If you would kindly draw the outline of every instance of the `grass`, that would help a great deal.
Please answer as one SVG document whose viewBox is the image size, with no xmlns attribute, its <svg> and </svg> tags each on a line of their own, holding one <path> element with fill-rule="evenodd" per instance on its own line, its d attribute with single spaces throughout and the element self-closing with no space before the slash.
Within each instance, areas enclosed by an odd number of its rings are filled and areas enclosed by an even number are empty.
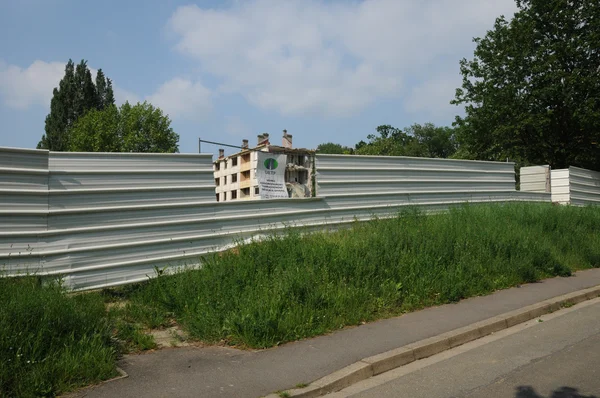
<svg viewBox="0 0 600 398">
<path fill-rule="evenodd" d="M 173 275 L 162 274 L 146 283 L 107 290 L 101 293 L 69 294 L 56 282 L 42 283 L 36 277 L 0 280 L 0 396 L 52 396 L 117 375 L 114 363 L 121 352 L 155 348 L 155 342 L 144 330 L 179 325 L 193 338 L 206 342 L 258 348 L 269 347 L 433 305 L 442 304 L 557 275 L 566 276 L 574 270 L 600 266 L 600 208 L 582 208 L 524 203 L 501 205 L 462 206 L 447 213 L 427 216 L 413 209 L 401 213 L 396 218 L 357 223 L 350 228 L 332 232 L 303 234 L 296 230 L 258 242 L 239 245 L 236 250 L 207 257 L 202 269 L 181 271 Z"/>
<path fill-rule="evenodd" d="M 600 209 L 569 207 L 524 203 L 500 205 L 464 206 L 447 213 L 427 216 L 414 209 L 405 212 L 392 219 L 357 223 L 351 228 L 330 233 L 301 234 L 299 230 L 290 230 L 283 236 L 273 236 L 263 241 L 240 245 L 236 250 L 207 258 L 202 269 L 185 271 L 172 275 L 162 275 L 129 292 L 129 310 L 137 321 L 148 326 L 160 326 L 176 320 L 194 338 L 210 343 L 220 343 L 257 348 L 271 347 L 286 342 L 323 334 L 333 330 L 434 305 L 438 305 L 553 276 L 569 276 L 573 270 L 600 266 Z"/>
<path fill-rule="evenodd" d="M 12 397 L 51 396 L 115 376 L 116 372 L 115 362 L 117 355 L 117 350 L 112 340 L 112 329 L 107 317 L 103 300 L 98 294 L 86 294 L 67 296 L 59 283 L 51 282 L 42 285 L 40 279 L 33 277 L 25 277 L 18 279 L 10 279 L 0 278 L 0 382 L 0 396 Z"/>
<path fill-rule="evenodd" d="M 122 353 L 140 351 L 155 348 L 153 337 L 143 332 L 144 326 L 127 316 L 127 309 L 107 306 L 107 301 L 115 301 L 105 295 L 96 292 L 81 294 L 69 294 L 58 281 L 29 276 L 21 278 L 0 278 L 0 365 L 0 397 L 18 397 L 53 396 L 117 376 L 116 360 Z"/>
</svg>

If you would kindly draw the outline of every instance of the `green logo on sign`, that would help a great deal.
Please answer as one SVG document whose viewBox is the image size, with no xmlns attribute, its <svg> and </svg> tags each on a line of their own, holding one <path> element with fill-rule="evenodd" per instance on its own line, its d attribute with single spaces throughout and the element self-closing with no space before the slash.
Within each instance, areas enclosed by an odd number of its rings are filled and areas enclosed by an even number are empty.
<svg viewBox="0 0 600 398">
<path fill-rule="evenodd" d="M 278 163 L 276 159 L 272 158 L 268 158 L 264 161 L 264 165 L 266 169 L 270 170 L 274 170 L 278 167 Z"/>
</svg>

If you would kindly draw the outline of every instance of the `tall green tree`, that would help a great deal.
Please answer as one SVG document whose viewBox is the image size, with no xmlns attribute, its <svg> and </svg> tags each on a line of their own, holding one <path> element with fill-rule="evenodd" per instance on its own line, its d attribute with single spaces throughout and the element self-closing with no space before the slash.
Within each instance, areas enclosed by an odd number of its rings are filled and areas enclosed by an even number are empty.
<svg viewBox="0 0 600 398">
<path fill-rule="evenodd" d="M 64 151 L 69 149 L 69 130 L 74 123 L 91 109 L 102 109 L 110 105 L 114 105 L 114 96 L 111 81 L 104 76 L 103 72 L 99 70 L 96 79 L 96 86 L 93 82 L 91 72 L 87 66 L 87 62 L 83 60 L 76 66 L 70 59 L 65 67 L 65 74 L 59 83 L 58 87 L 53 90 L 53 95 L 50 106 L 50 112 L 45 119 L 45 133 L 37 146 L 38 149 L 47 149 L 55 151 Z"/>
<path fill-rule="evenodd" d="M 510 158 L 522 164 L 549 164 L 554 168 L 563 168 L 572 165 L 600 170 L 600 4 L 597 0 L 517 0 L 518 11 L 510 22 L 501 16 L 484 38 L 475 38 L 476 47 L 473 60 L 460 60 L 460 68 L 463 79 L 462 87 L 456 90 L 456 96 L 452 103 L 465 105 L 466 116 L 456 118 L 462 154 L 475 158 L 497 160 Z"/>
<path fill-rule="evenodd" d="M 93 109 L 77 120 L 70 130 L 69 151 L 96 152 L 154 152 L 171 153 L 178 152 L 178 143 L 179 137 L 170 126 L 171 120 L 161 110 L 146 102 L 137 104 L 132 106 L 127 102 L 118 108 L 114 105 L 110 105 L 101 110 Z"/>
<path fill-rule="evenodd" d="M 114 95 L 111 80 L 105 77 L 102 69 L 99 69 L 96 76 L 96 97 L 97 101 L 96 108 L 100 110 L 105 108 L 110 105 L 114 105 Z"/>
</svg>

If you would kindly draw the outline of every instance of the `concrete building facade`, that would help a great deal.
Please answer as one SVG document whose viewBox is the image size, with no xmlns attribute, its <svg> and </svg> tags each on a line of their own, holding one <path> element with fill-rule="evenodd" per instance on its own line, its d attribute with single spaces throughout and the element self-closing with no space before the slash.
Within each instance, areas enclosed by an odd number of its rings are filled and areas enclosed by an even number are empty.
<svg viewBox="0 0 600 398">
<path fill-rule="evenodd" d="M 216 200 L 220 202 L 239 200 L 261 199 L 259 184 L 256 176 L 258 152 L 264 152 L 287 155 L 285 178 L 286 187 L 290 198 L 312 197 L 314 191 L 313 180 L 314 151 L 306 149 L 295 149 L 292 145 L 292 135 L 283 130 L 282 146 L 271 145 L 268 133 L 258 135 L 257 147 L 249 148 L 248 140 L 244 140 L 240 152 L 225 157 L 223 148 L 219 150 L 219 157 L 213 164 Z"/>
</svg>

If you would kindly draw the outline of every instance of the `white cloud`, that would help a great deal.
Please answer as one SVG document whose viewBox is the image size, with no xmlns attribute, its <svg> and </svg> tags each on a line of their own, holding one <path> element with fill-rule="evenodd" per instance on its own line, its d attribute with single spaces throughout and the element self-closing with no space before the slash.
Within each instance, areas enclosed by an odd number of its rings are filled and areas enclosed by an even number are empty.
<svg viewBox="0 0 600 398">
<path fill-rule="evenodd" d="M 127 90 L 121 88 L 121 87 L 113 85 L 113 90 L 115 98 L 115 102 L 118 104 L 122 104 L 128 101 L 131 105 L 141 101 L 140 97 L 136 94 Z"/>
<path fill-rule="evenodd" d="M 48 63 L 43 61 L 36 60 L 28 68 L 22 68 L 18 66 L 10 65 L 0 61 L 0 91 L 4 104 L 12 108 L 21 110 L 26 109 L 33 105 L 40 105 L 49 106 L 53 91 L 64 74 L 65 63 L 55 62 Z"/>
<path fill-rule="evenodd" d="M 457 70 L 456 74 L 451 74 L 443 73 L 421 82 L 416 85 L 411 89 L 404 102 L 404 108 L 411 113 L 426 113 L 437 119 L 455 115 L 459 109 L 457 106 L 448 104 L 454 97 L 456 88 L 460 86 L 462 79 Z"/>
<path fill-rule="evenodd" d="M 159 87 L 155 93 L 145 98 L 152 104 L 159 107 L 173 118 L 178 117 L 198 120 L 204 118 L 208 112 L 212 109 L 211 100 L 211 92 L 199 82 L 193 82 L 190 80 L 179 78 L 175 78 L 166 82 Z"/>
<path fill-rule="evenodd" d="M 26 68 L 7 64 L 0 60 L 0 94 L 4 104 L 11 108 L 21 110 L 25 110 L 34 105 L 40 105 L 49 108 L 54 88 L 58 86 L 60 81 L 64 76 L 64 71 L 66 62 L 45 62 L 40 60 L 36 60 Z M 127 101 L 134 103 L 140 101 L 139 96 L 116 85 L 113 85 L 115 99 L 118 105 Z M 91 74 L 94 81 L 96 76 L 97 70 L 90 67 Z"/>
<path fill-rule="evenodd" d="M 219 91 L 240 93 L 255 106 L 289 115 L 312 113 L 327 115 L 347 115 L 360 110 L 379 99 L 405 95 L 403 88 L 406 81 L 425 80 L 427 73 L 439 74 L 441 66 L 438 61 L 444 57 L 453 59 L 453 70 L 462 56 L 469 56 L 472 50 L 471 37 L 483 35 L 492 25 L 495 17 L 501 14 L 511 15 L 515 10 L 514 0 L 431 0 L 420 2 L 412 0 L 371 0 L 348 2 L 328 2 L 313 0 L 251 0 L 235 3 L 228 9 L 204 9 L 195 5 L 179 7 L 170 18 L 168 27 L 176 36 L 176 50 L 197 61 L 202 72 L 220 80 Z"/>
</svg>

